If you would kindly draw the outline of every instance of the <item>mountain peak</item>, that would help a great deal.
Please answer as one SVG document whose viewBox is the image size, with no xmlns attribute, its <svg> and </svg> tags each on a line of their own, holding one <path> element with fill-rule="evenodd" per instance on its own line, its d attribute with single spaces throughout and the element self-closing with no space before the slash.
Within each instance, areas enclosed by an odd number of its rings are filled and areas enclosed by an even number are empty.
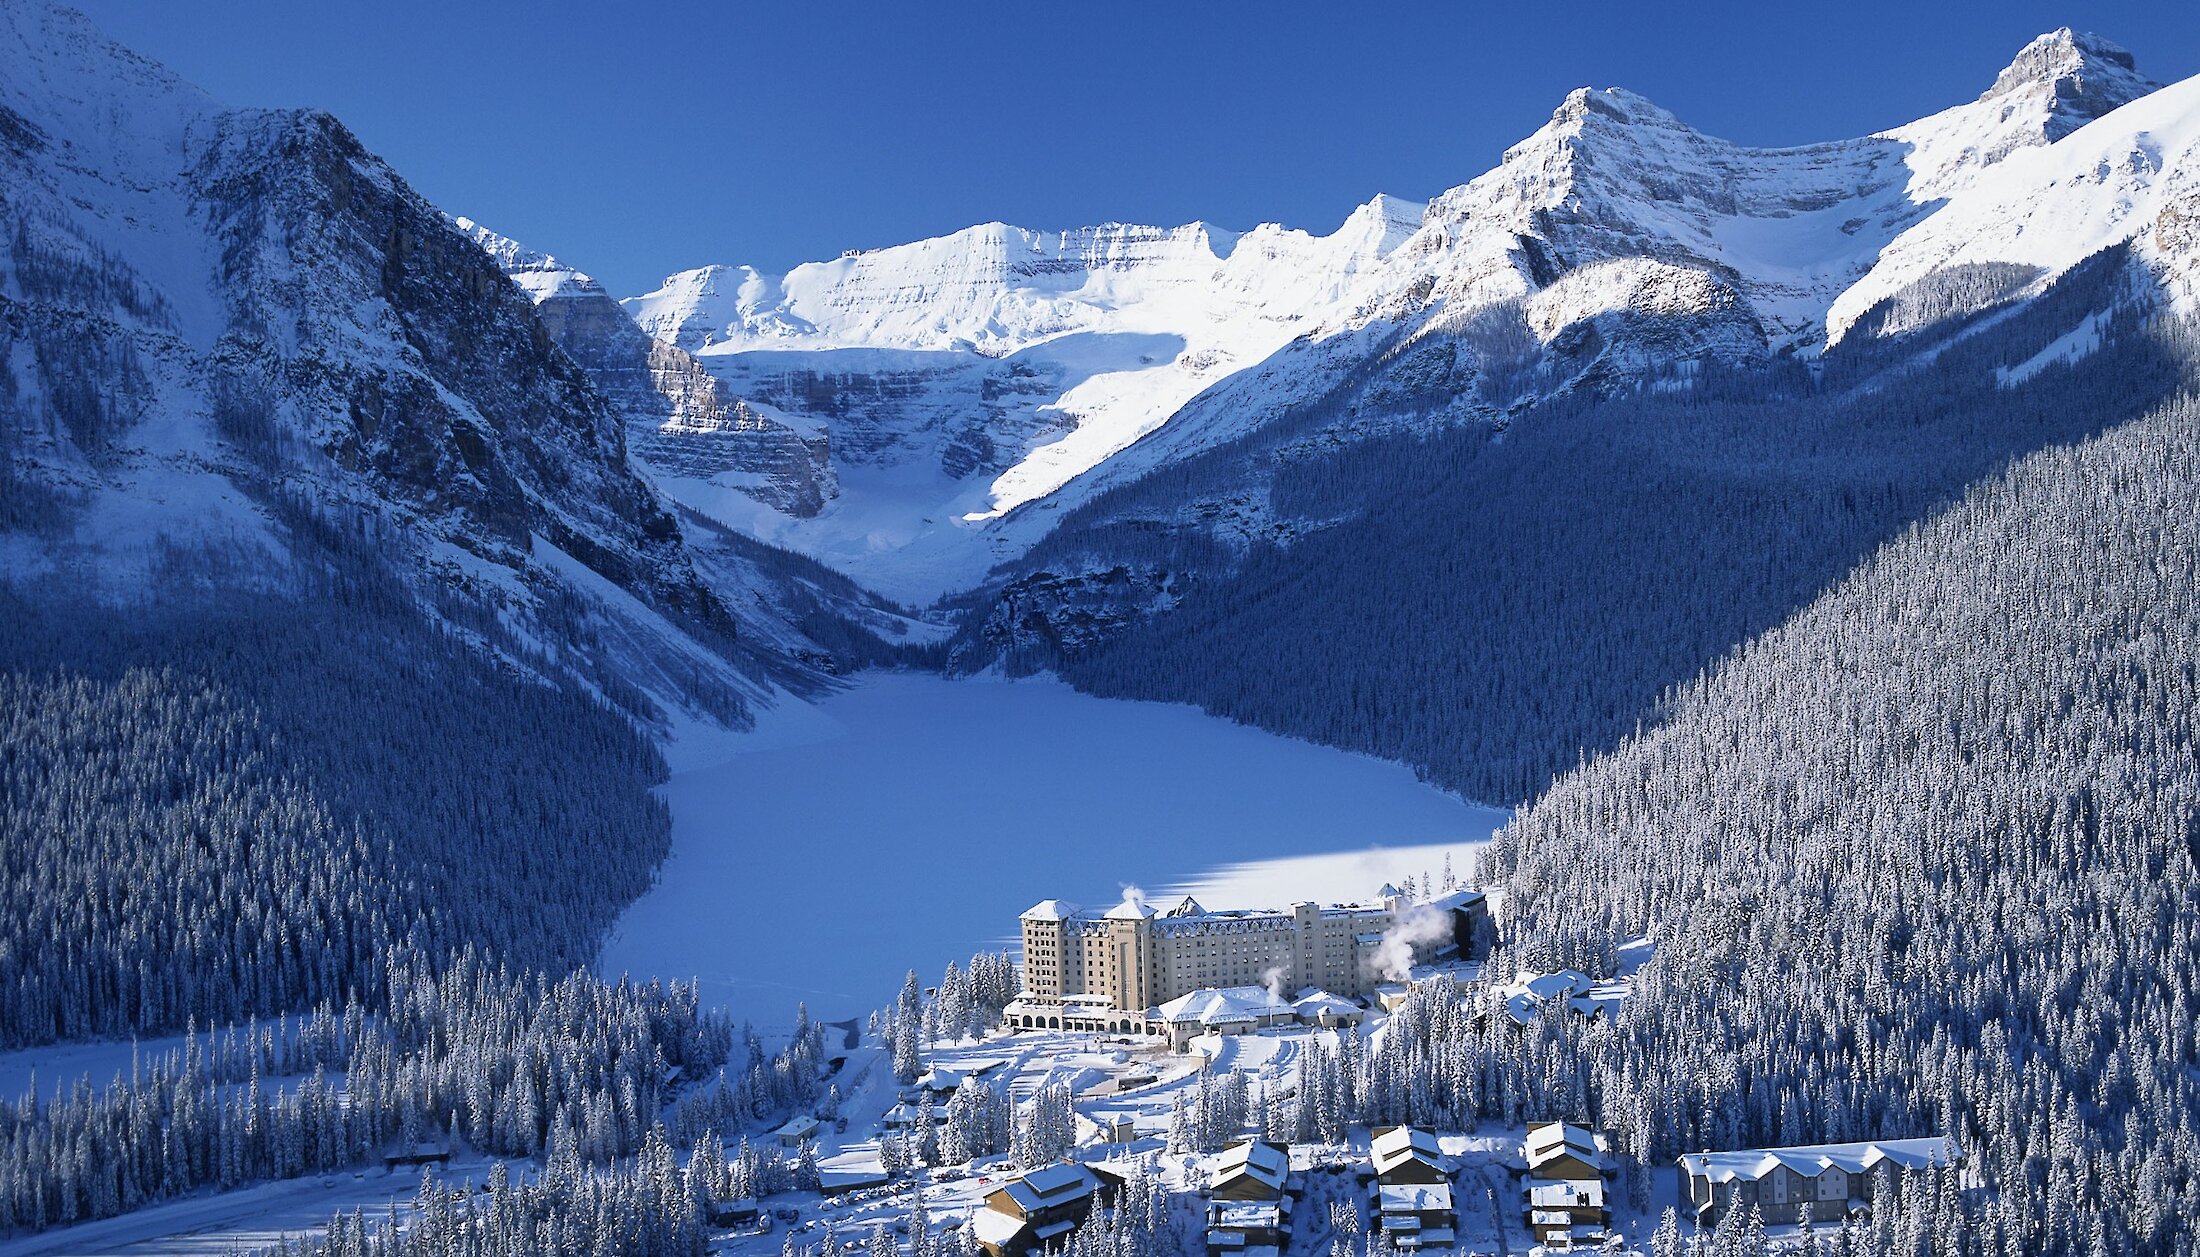
<svg viewBox="0 0 2200 1257">
<path fill-rule="evenodd" d="M 2064 27 L 2037 37 L 2023 48 L 1979 100 L 1983 101 L 2041 91 L 2052 96 L 2052 113 L 2049 125 L 2050 139 L 2055 139 L 2131 101 L 2156 90 L 2162 85 L 2138 73 L 2133 53 L 2100 36 Z"/>
<path fill-rule="evenodd" d="M 1597 89 L 1582 86 L 1569 93 L 1553 113 L 1552 124 L 1562 126 L 1587 122 L 1591 117 L 1600 117 L 1621 124 L 1646 124 L 1669 127 L 1684 127 L 1677 117 L 1645 97 L 1623 88 L 1613 87 Z"/>
</svg>

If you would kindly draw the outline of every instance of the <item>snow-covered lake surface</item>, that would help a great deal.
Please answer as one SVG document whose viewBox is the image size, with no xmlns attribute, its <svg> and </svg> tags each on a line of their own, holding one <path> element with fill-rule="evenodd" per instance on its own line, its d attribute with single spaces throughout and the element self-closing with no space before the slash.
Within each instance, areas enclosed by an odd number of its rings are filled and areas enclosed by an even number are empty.
<svg viewBox="0 0 2200 1257">
<path fill-rule="evenodd" d="M 1440 869 L 1447 851 L 1461 874 L 1505 814 L 1431 788 L 1402 766 L 1252 730 L 1184 706 L 1090 698 L 1053 679 L 948 681 L 934 676 L 874 673 L 815 707 L 789 705 L 765 714 L 756 732 L 677 748 L 667 795 L 674 814 L 674 848 L 655 889 L 626 912 L 599 962 L 604 972 L 699 980 L 705 998 L 768 1026 L 789 1019 L 798 1000 L 823 1016 L 857 1015 L 884 1004 L 912 965 L 929 985 L 947 961 L 1008 940 L 1020 912 L 1042 898 L 1113 904 L 1126 886 L 1194 890 L 1209 907 L 1263 906 L 1300 898 L 1332 900 L 1370 896 L 1383 881 Z"/>
</svg>

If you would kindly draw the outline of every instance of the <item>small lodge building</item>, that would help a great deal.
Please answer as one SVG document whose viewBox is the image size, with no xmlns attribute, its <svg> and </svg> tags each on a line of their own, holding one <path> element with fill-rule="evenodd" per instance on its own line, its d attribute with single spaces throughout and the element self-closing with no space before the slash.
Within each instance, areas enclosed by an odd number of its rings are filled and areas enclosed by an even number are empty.
<svg viewBox="0 0 2200 1257">
<path fill-rule="evenodd" d="M 1427 1130 L 1406 1125 L 1375 1129 L 1369 1150 L 1373 1181 L 1382 1184 L 1449 1183 L 1452 1172 L 1451 1162 L 1441 1152 L 1435 1136 Z"/>
<path fill-rule="evenodd" d="M 1699 1224 L 1712 1225 L 1730 1209 L 1754 1204 L 1767 1224 L 1798 1223 L 1806 1205 L 1816 1220 L 1832 1220 L 1870 1210 L 1882 1168 L 1892 1174 L 1960 1164 L 1960 1153 L 1948 1138 L 1931 1137 L 1688 1154 L 1677 1159 L 1687 1181 L 1689 1201 Z"/>
<path fill-rule="evenodd" d="M 1582 1180 L 1530 1180 L 1526 1187 L 1528 1228 L 1538 1243 L 1550 1249 L 1565 1250 L 1598 1243 L 1606 1236 L 1610 1224 L 1606 1183 L 1600 1179 Z"/>
<path fill-rule="evenodd" d="M 761 1225 L 762 1214 L 758 1202 L 752 1198 L 737 1198 L 711 1202 L 708 1211 L 708 1220 L 712 1226 L 735 1229 L 754 1229 Z"/>
<path fill-rule="evenodd" d="M 1607 1137 L 1563 1121 L 1530 1124 L 1523 1147 L 1523 1155 L 1530 1177 L 1558 1180 L 1607 1180 L 1612 1172 L 1613 1164 Z"/>
<path fill-rule="evenodd" d="M 1624 979 L 1597 982 L 1578 970 L 1563 969 L 1548 974 L 1521 969 L 1512 981 L 1494 986 L 1492 991 L 1504 1015 L 1522 1028 L 1534 1024 L 1546 1007 L 1563 1007 L 1586 1019 L 1600 1015 L 1615 1017 L 1632 990 L 1632 980 Z"/>
<path fill-rule="evenodd" d="M 1249 1139 L 1231 1145 L 1217 1155 L 1210 1176 L 1208 1194 L 1211 1199 L 1273 1201 L 1284 1199 L 1289 1194 L 1290 1160 L 1288 1146 L 1274 1141 Z"/>
<path fill-rule="evenodd" d="M 1362 1024 L 1367 1016 L 1367 1011 L 1357 1003 L 1318 988 L 1305 988 L 1293 998 L 1292 1006 L 1301 1024 L 1322 1029 L 1332 1029 Z"/>
<path fill-rule="evenodd" d="M 385 1153 L 384 1158 L 385 1169 L 434 1165 L 445 1165 L 452 1159 L 452 1144 L 447 1140 L 439 1139 L 408 1144 Z"/>
<path fill-rule="evenodd" d="M 820 1125 L 817 1119 L 808 1115 L 797 1115 L 773 1132 L 773 1137 L 779 1146 L 786 1149 L 797 1149 L 817 1139 Z"/>
<path fill-rule="evenodd" d="M 1450 1248 L 1455 1243 L 1457 1221 L 1452 1189 L 1453 1164 L 1441 1151 L 1433 1133 L 1407 1125 L 1375 1129 L 1370 1148 L 1370 1204 L 1376 1227 L 1395 1247 L 1412 1250 Z"/>
<path fill-rule="evenodd" d="M 1274 1257 L 1288 1241 L 1293 1200 L 1289 1150 L 1285 1144 L 1258 1139 L 1235 1143 L 1216 1156 L 1209 1175 L 1206 1241 L 1208 1257 Z"/>
<path fill-rule="evenodd" d="M 1083 1164 L 1059 1160 L 1010 1179 L 984 1197 L 984 1207 L 972 1213 L 971 1226 L 982 1249 L 991 1257 L 1013 1257 L 1056 1242 L 1087 1218 L 1102 1196 L 1121 1184 L 1115 1176 Z"/>
<path fill-rule="evenodd" d="M 1531 1123 L 1522 1149 L 1527 1175 L 1523 1190 L 1527 1227 L 1538 1243 L 1550 1249 L 1566 1250 L 1599 1242 L 1606 1236 L 1610 1223 L 1608 1196 L 1613 1163 L 1606 1137 L 1568 1122 Z"/>
</svg>

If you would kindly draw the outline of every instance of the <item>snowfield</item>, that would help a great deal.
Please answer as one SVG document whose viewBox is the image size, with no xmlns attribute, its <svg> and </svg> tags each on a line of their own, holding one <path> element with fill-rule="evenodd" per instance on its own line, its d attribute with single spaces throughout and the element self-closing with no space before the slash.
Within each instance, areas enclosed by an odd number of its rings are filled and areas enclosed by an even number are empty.
<svg viewBox="0 0 2200 1257">
<path fill-rule="evenodd" d="M 721 759 L 690 752 L 665 790 L 674 814 L 674 848 L 653 890 L 624 914 L 598 964 L 603 973 L 699 979 L 705 998 L 769 1025 L 789 1019 L 798 999 L 826 1018 L 865 1013 L 887 1002 L 908 966 L 934 982 L 945 963 L 1011 938 L 1018 913 L 1044 897 L 1113 903 L 1126 885 L 1197 888 L 1221 905 L 1364 896 L 1405 872 L 1439 872 L 1447 850 L 1460 872 L 1506 813 L 1470 804 L 1417 780 L 1408 768 L 1256 731 L 1182 706 L 1090 698 L 1055 680 L 968 680 L 876 673 L 816 707 L 766 714 L 756 732 L 718 742 Z"/>
</svg>

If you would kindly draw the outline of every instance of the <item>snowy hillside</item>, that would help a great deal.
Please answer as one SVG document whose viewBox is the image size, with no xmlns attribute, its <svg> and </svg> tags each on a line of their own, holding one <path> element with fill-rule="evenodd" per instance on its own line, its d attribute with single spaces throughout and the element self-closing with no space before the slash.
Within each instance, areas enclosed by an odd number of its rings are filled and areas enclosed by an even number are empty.
<svg viewBox="0 0 2200 1257">
<path fill-rule="evenodd" d="M 2042 290 L 2086 258 L 2128 243 L 2155 286 L 2170 303 L 2189 309 L 2200 299 L 2200 78 L 2153 93 L 2086 125 L 2051 147 L 2016 154 L 1973 183 L 1939 212 L 1888 244 L 1867 276 L 1839 296 L 1828 317 L 1835 339 L 1851 333 L 1874 313 L 1897 327 L 2013 301 Z M 1995 277 L 1966 301 L 1912 302 L 1914 312 L 1898 308 L 1932 287 L 1935 278 L 1965 274 Z"/>
<path fill-rule="evenodd" d="M 686 271 L 625 304 L 649 334 L 691 351 L 738 395 L 829 432 L 843 495 L 810 519 L 762 508 L 722 477 L 668 486 L 686 502 L 754 534 L 824 560 L 895 596 L 920 602 L 974 583 L 990 566 L 1024 552 L 1065 510 L 1154 469 L 1292 419 L 1326 444 L 1394 430 L 1496 422 L 1543 397 L 1685 379 L 1708 363 L 1754 365 L 1823 352 L 1837 300 L 1872 273 L 1888 245 L 1964 195 L 2011 155 L 2047 146 L 2156 87 L 2115 44 L 2064 29 L 2033 40 L 1978 99 L 1870 137 L 1778 149 L 1751 149 L 1706 135 L 1625 89 L 1578 90 L 1494 169 L 1423 206 L 1377 197 L 1327 237 L 1266 225 L 1240 235 L 1199 223 L 1174 229 L 1114 225 L 1056 234 L 990 223 L 938 239 L 803 265 L 778 278 L 734 265 Z M 1254 504 L 1231 517 L 1255 535 L 1288 535 L 1247 486 Z"/>
</svg>

